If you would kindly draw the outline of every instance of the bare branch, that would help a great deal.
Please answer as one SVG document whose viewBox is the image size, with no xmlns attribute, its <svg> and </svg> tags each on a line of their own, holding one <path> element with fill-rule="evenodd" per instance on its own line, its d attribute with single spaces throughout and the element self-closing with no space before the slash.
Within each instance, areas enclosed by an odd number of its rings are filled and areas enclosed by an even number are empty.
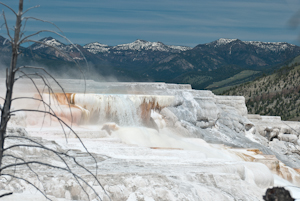
<svg viewBox="0 0 300 201">
<path fill-rule="evenodd" d="M 63 33 L 54 23 L 32 17 L 24 17 L 22 16 L 32 9 L 39 6 L 32 7 L 23 12 L 23 0 L 19 0 L 19 12 L 17 13 L 8 6 L 0 1 L 0 4 L 5 6 L 13 12 L 17 16 L 16 24 L 13 30 L 14 34 L 14 39 L 10 34 L 10 30 L 3 10 L 3 14 L 8 37 L 12 46 L 12 61 L 9 70 L 7 69 L 6 83 L 7 91 L 5 101 L 1 116 L 0 132 L 0 176 L 5 176 L 5 175 L 25 181 L 31 185 L 44 195 L 49 200 L 50 200 L 44 192 L 38 187 L 29 181 L 15 174 L 18 166 L 27 166 L 26 171 L 31 171 L 37 176 L 38 180 L 42 183 L 36 173 L 32 168 L 31 164 L 39 165 L 62 170 L 72 174 L 77 183 L 90 200 L 89 195 L 83 186 L 91 188 L 93 193 L 101 200 L 100 196 L 90 184 L 74 172 L 72 170 L 67 162 L 67 159 L 71 159 L 75 165 L 83 169 L 91 175 L 101 187 L 104 191 L 110 200 L 110 198 L 97 178 L 98 166 L 96 159 L 87 149 L 78 135 L 74 130 L 57 115 L 51 106 L 52 96 L 53 94 L 55 100 L 59 103 L 58 99 L 50 85 L 47 75 L 52 78 L 56 84 L 60 87 L 64 94 L 69 106 L 72 122 L 73 118 L 69 100 L 63 88 L 54 77 L 45 70 L 46 69 L 27 66 L 22 66 L 16 69 L 17 58 L 20 53 L 19 50 L 20 45 L 26 42 L 32 42 L 41 44 L 52 48 L 75 63 L 78 67 L 83 76 L 84 75 L 80 67 L 80 62 L 76 60 L 69 55 L 58 48 L 40 41 L 31 40 L 30 37 L 35 36 L 43 32 L 48 32 L 53 33 L 67 40 L 83 57 L 88 67 L 88 63 L 86 59 L 79 48 L 63 35 L 57 32 L 49 30 L 42 30 L 24 37 L 25 32 L 24 32 L 27 21 L 31 19 L 52 24 L 54 26 Z M 19 111 L 44 113 L 43 124 L 46 114 L 57 119 L 61 125 L 66 139 L 65 127 L 69 129 L 78 139 L 86 152 L 95 162 L 95 174 L 76 161 L 76 158 L 66 153 L 61 153 L 51 149 L 32 139 L 25 137 L 7 135 L 6 131 L 7 123 L 12 115 Z M 53 165 L 39 161 L 27 161 L 12 154 L 2 154 L 6 151 L 13 149 L 15 147 L 32 147 L 46 150 L 55 154 L 64 164 L 62 167 Z M 14 83 L 21 78 L 26 78 L 30 79 L 40 97 L 40 99 L 32 97 L 19 97 L 12 100 L 13 87 Z M 11 104 L 13 100 L 25 99 L 23 98 L 39 101 L 39 104 L 43 105 L 45 111 L 37 109 L 36 110 L 30 109 L 11 110 Z M 7 138 L 13 138 L 26 139 L 28 144 L 18 144 L 16 143 L 11 146 L 5 148 L 4 141 Z M 22 71 L 23 68 L 30 69 L 41 69 L 46 75 L 37 73 L 27 73 Z M 44 84 L 42 92 L 33 79 L 35 75 L 42 80 Z M 9 157 L 15 159 L 15 163 L 2 164 L 3 157 Z M 44 99 L 43 95 L 45 88 L 49 93 L 49 105 Z M 12 170 L 14 174 L 1 174 L 1 173 L 7 169 Z M 25 25 L 23 30 L 21 32 L 21 27 L 25 19 Z M 15 78 L 17 72 L 24 74 L 16 78 Z M 86 88 L 86 80 L 84 78 L 85 84 Z"/>
<path fill-rule="evenodd" d="M 3 151 L 5 151 L 11 149 L 15 147 L 32 147 L 44 149 L 53 153 L 57 155 L 66 166 L 70 172 L 74 177 L 76 181 L 83 190 L 87 196 L 88 198 L 89 196 L 87 192 L 86 192 L 81 184 L 78 180 L 77 175 L 73 173 L 69 166 L 63 158 L 55 151 L 46 147 L 39 143 L 35 141 L 25 137 L 22 138 L 30 141 L 34 143 L 40 145 L 38 146 L 34 145 L 30 145 L 24 144 L 26 145 L 19 144 L 21 145 L 15 145 L 8 148 Z M 34 173 L 35 173 L 39 181 L 42 183 L 39 178 L 39 177 L 31 168 L 24 159 L 17 157 L 16 157 L 12 155 L 5 155 L 3 156 L 8 156 L 16 158 L 23 161 L 30 170 Z M 17 137 L 15 136 L 9 136 L 12 137 Z"/>
<path fill-rule="evenodd" d="M 69 107 L 72 121 L 71 122 L 71 128 L 73 124 L 73 116 L 70 105 L 71 104 L 68 99 L 66 95 L 66 93 L 64 89 L 61 85 L 48 71 L 41 67 L 27 66 L 21 66 L 16 69 L 15 68 L 15 72 L 16 72 L 24 68 L 25 70 L 25 68 L 30 69 L 34 69 L 41 70 L 46 73 L 49 77 L 53 79 L 53 80 L 59 87 L 62 91 L 64 95 L 66 100 L 67 100 L 68 106 Z M 50 86 L 50 85 L 51 84 L 47 85 L 48 89 L 54 94 L 54 92 Z M 45 85 L 47 84 L 44 81 Z M 56 100 L 58 101 L 57 98 Z M 48 82 L 49 84 L 49 81 Z"/>
<path fill-rule="evenodd" d="M 40 97 L 42 97 L 42 93 L 41 95 L 40 91 L 37 86 L 33 79 L 28 75 L 22 71 L 20 72 L 23 73 L 25 77 L 26 77 L 31 80 L 38 93 Z"/>
<path fill-rule="evenodd" d="M 39 73 L 31 74 L 25 74 L 25 73 L 21 71 L 24 75 L 22 75 L 30 79 L 36 88 L 36 89 L 39 94 L 39 95 L 41 98 L 43 100 L 42 92 L 41 94 L 40 91 L 37 87 L 34 81 L 31 77 L 28 76 L 33 75 L 40 77 L 43 81 L 45 86 L 47 86 L 49 94 L 50 94 L 50 90 L 53 94 L 53 91 L 51 87 L 50 86 L 49 82 L 46 77 L 44 80 L 44 77 L 43 76 L 38 74 Z M 64 133 L 65 133 L 66 140 L 67 142 L 67 138 L 63 125 L 60 123 L 61 126 Z M 44 114 L 43 118 L 43 122 L 41 126 L 41 128 L 43 127 L 45 118 L 46 116 L 46 114 Z M 45 101 L 42 101 L 44 108 L 45 112 L 46 111 L 46 107 L 45 106 L 46 102 Z M 51 107 L 49 104 L 49 106 L 47 105 L 49 109 L 49 112 Z M 49 95 L 49 102 L 51 105 L 50 97 Z M 48 82 L 48 84 L 45 80 L 46 79 Z M 38 107 L 39 109 L 39 106 Z M 54 114 L 54 111 L 53 112 Z M 51 121 L 51 118 L 50 119 Z"/>
<path fill-rule="evenodd" d="M 46 111 L 46 107 L 45 106 L 46 102 L 44 100 L 43 102 L 43 97 L 34 81 L 30 76 L 29 78 L 30 73 L 29 75 L 25 73 L 21 71 L 21 73 L 23 73 L 23 77 L 24 76 L 31 80 L 37 91 L 42 100 L 43 106 L 44 106 L 44 110 Z M 44 79 L 44 77 L 36 73 L 32 75 L 36 75 L 40 77 L 43 81 L 46 87 L 47 86 L 50 93 L 50 89 L 52 90 L 50 86 L 48 85 Z M 66 143 L 67 141 L 67 136 L 63 126 L 61 123 L 62 122 L 59 122 L 61 126 L 66 138 Z M 42 122 L 41 128 L 43 127 L 45 118 L 46 116 L 46 114 L 44 114 L 43 119 L 43 124 Z M 50 105 L 47 105 L 49 109 L 49 112 L 51 107 Z M 50 97 L 49 98 L 50 100 Z M 13 99 L 12 100 L 13 102 Z M 54 114 L 54 111 L 53 112 Z M 51 121 L 51 118 L 50 119 Z"/>
<path fill-rule="evenodd" d="M 10 34 L 8 25 L 5 15 L 4 10 L 3 12 L 3 16 L 6 28 L 7 32 L 7 36 L 8 35 L 11 41 L 11 43 L 13 43 L 13 39 Z M 0 3 L 1 3 L 1 2 L 0 1 Z"/>
<path fill-rule="evenodd" d="M 286 123 L 283 121 L 282 122 L 294 131 L 299 135 L 299 132 Z"/>
<path fill-rule="evenodd" d="M 75 63 L 77 64 L 79 70 L 83 76 L 85 75 L 84 74 L 81 69 L 79 63 L 70 56 L 64 53 L 64 52 L 57 48 L 51 45 L 44 43 L 40 41 L 38 41 L 32 40 L 27 38 L 29 37 L 25 37 L 28 39 L 23 39 L 19 42 L 17 43 L 21 45 L 23 43 L 29 42 L 33 42 L 45 45 L 46 46 L 50 47 L 56 50 L 65 56 L 69 58 Z M 55 34 L 63 38 L 69 42 L 81 55 L 84 59 L 87 66 L 88 68 L 88 63 L 85 57 L 79 48 L 75 45 L 66 37 L 65 36 L 58 33 L 54 31 L 48 31 Z M 84 76 L 85 86 L 85 90 L 84 93 L 86 90 L 86 82 L 85 78 Z M 46 31 L 45 29 L 44 31 Z"/>
<path fill-rule="evenodd" d="M 12 8 L 5 4 L 1 2 L 0 3 L 0 4 L 4 6 L 9 9 L 17 16 L 17 14 Z"/>
<path fill-rule="evenodd" d="M 16 175 L 6 174 L 2 174 L 1 172 L 0 176 L 9 176 L 17 179 L 22 180 L 26 182 L 32 186 L 42 194 L 46 199 L 51 201 L 51 199 L 47 197 L 48 196 L 37 187 L 32 183 L 26 179 L 20 177 L 14 176 Z"/>
<path fill-rule="evenodd" d="M 36 141 L 24 136 L 19 136 L 7 135 L 9 136 L 5 136 L 5 138 L 15 138 L 24 139 L 29 141 L 33 143 L 38 145 L 39 146 L 33 145 L 21 144 L 13 145 L 10 147 L 6 148 L 7 150 L 11 149 L 15 147 L 22 147 L 20 146 L 32 147 L 44 149 L 53 153 L 59 157 L 66 165 L 67 166 L 68 166 L 65 162 L 61 157 L 60 155 L 62 155 L 69 158 L 74 159 L 72 160 L 76 163 L 75 164 L 82 168 L 86 171 L 91 175 L 92 175 L 98 184 L 103 190 L 108 197 L 109 197 L 106 192 L 102 185 L 95 175 L 89 170 L 85 167 L 76 161 L 76 158 L 73 156 L 69 156 L 71 155 L 67 154 L 68 150 L 66 153 L 56 151 L 47 147 L 46 147 L 40 143 L 36 142 Z"/>
<path fill-rule="evenodd" d="M 81 69 L 79 63 L 70 56 L 64 53 L 64 52 L 57 48 L 51 45 L 44 43 L 40 41 L 34 41 L 36 40 L 27 39 L 30 37 L 26 37 L 17 43 L 20 45 L 27 42 L 32 42 L 39 43 L 52 48 L 56 50 L 65 56 L 66 56 L 72 60 L 73 62 L 77 64 L 79 70 L 83 76 L 85 75 L 84 74 Z M 66 37 L 65 36 L 58 33 L 54 31 L 48 30 L 42 30 L 42 32 L 48 32 L 53 33 L 63 38 L 69 42 L 81 55 L 84 59 L 87 66 L 88 68 L 88 63 L 85 57 L 79 48 L 75 45 Z M 85 76 L 84 78 L 85 83 L 85 87 L 86 87 L 86 83 Z M 32 36 L 36 34 L 37 33 L 30 35 Z M 86 92 L 86 89 L 85 90 Z"/>
<path fill-rule="evenodd" d="M 0 198 L 3 197 L 14 194 L 11 192 L 7 193 L 5 193 L 1 195 L 0 194 Z"/>
<path fill-rule="evenodd" d="M 70 59 L 79 66 L 79 63 L 70 56 L 65 53 L 56 47 L 53 46 L 42 42 L 41 41 L 37 41 L 29 39 L 26 40 L 21 43 L 32 42 L 37 43 L 50 47 L 54 49 L 65 56 Z M 83 73 L 80 68 L 79 68 L 81 73 Z"/>
<path fill-rule="evenodd" d="M 9 154 L 4 154 L 3 157 L 10 157 L 14 158 L 18 160 L 20 160 L 24 162 L 26 162 L 23 158 L 17 157 L 13 155 Z M 31 168 L 29 164 L 27 164 L 28 169 L 35 174 L 40 183 L 41 183 L 43 187 L 44 189 L 44 186 L 40 179 L 38 174 Z"/>
<path fill-rule="evenodd" d="M 44 20 L 38 18 L 32 17 L 24 17 L 23 20 L 27 20 L 26 21 L 30 19 L 31 19 L 43 22 L 48 23 L 52 25 L 58 29 L 61 33 L 64 33 L 56 24 L 50 21 Z"/>
<path fill-rule="evenodd" d="M 48 167 L 65 171 L 71 174 L 75 177 L 82 181 L 85 184 L 92 189 L 92 190 L 101 201 L 102 199 L 101 200 L 100 196 L 91 185 L 82 178 L 68 169 L 46 163 L 38 161 L 27 161 L 27 162 L 11 164 L 4 166 L 0 168 L 0 172 L 1 172 L 6 169 L 17 166 L 21 166 L 31 164 L 36 164 Z M 41 193 L 41 190 L 40 191 Z M 88 197 L 89 199 L 89 196 Z"/>
<path fill-rule="evenodd" d="M 3 43 L 4 46 L 8 40 L 9 42 L 11 44 L 12 44 L 11 41 L 9 41 L 10 40 L 6 38 Z"/>
<path fill-rule="evenodd" d="M 22 15 L 23 15 L 32 9 L 40 7 L 40 5 L 36 5 L 36 6 L 31 7 L 24 11 Z"/>
<path fill-rule="evenodd" d="M 37 164 L 46 166 L 57 169 L 63 170 L 69 172 L 69 170 L 68 169 L 57 166 L 56 166 L 46 163 L 39 161 L 26 161 L 28 162 L 23 162 L 12 164 L 10 164 L 3 166 L 0 168 L 0 172 L 9 168 L 20 166 L 31 164 Z"/>
<path fill-rule="evenodd" d="M 62 89 L 63 93 L 65 93 L 65 92 L 63 88 L 60 84 L 48 71 L 41 67 L 29 66 L 21 66 L 19 67 L 13 71 L 16 72 L 22 69 L 28 68 L 29 69 L 35 69 L 44 71 L 47 75 L 53 79 L 58 86 Z"/>
<path fill-rule="evenodd" d="M 2 29 L 5 24 L 4 22 L 3 24 L 1 24 L 0 28 Z"/>
<path fill-rule="evenodd" d="M 72 133 L 76 136 L 84 148 L 85 150 L 95 161 L 96 163 L 96 160 L 92 154 L 90 153 L 86 147 L 77 133 L 60 118 L 57 115 L 53 114 L 50 112 L 40 110 L 24 109 L 20 109 L 16 110 L 10 111 L 10 114 L 15 113 L 20 111 L 35 112 L 42 113 L 46 113 L 54 117 L 58 120 L 62 122 L 67 128 L 68 126 L 68 129 L 70 129 Z M 96 165 L 97 166 L 97 162 Z M 97 169 L 99 168 L 95 168 Z"/>
<path fill-rule="evenodd" d="M 10 112 L 10 114 L 21 111 L 34 112 L 42 113 L 46 113 L 54 117 L 58 120 L 62 122 L 62 124 L 63 124 L 76 136 L 87 153 L 92 157 L 95 162 L 96 170 L 96 175 L 97 177 L 98 167 L 97 160 L 95 158 L 88 150 L 77 133 L 69 126 L 60 118 L 54 114 L 50 113 L 50 112 L 38 110 L 24 109 L 18 109 L 20 110 L 15 110 Z"/>
<path fill-rule="evenodd" d="M 23 40 L 24 41 L 29 38 L 39 34 L 42 33 L 47 32 L 51 33 L 58 34 L 57 32 L 49 30 L 41 30 L 39 31 L 38 31 L 35 33 L 29 35 L 25 37 L 17 43 L 19 44 L 23 44 Z"/>
<path fill-rule="evenodd" d="M 27 75 L 29 74 L 27 74 L 22 71 L 19 71 L 24 74 L 24 76 L 31 80 L 37 91 L 42 100 L 43 100 L 43 97 L 41 93 L 36 84 L 32 78 Z M 44 83 L 52 93 L 54 93 L 52 89 L 45 81 L 43 77 L 36 73 L 33 75 L 36 75 L 40 77 L 43 81 Z M 67 141 L 67 136 L 64 128 L 62 124 L 60 123 L 62 122 L 59 122 L 62 128 L 63 132 L 65 135 L 66 143 Z M 50 105 L 46 104 L 46 103 L 44 100 L 43 103 L 45 111 L 46 111 L 45 104 L 49 107 L 49 109 L 51 108 L 52 109 Z M 72 113 L 70 108 L 71 115 L 71 127 L 72 125 L 73 118 Z M 52 111 L 54 114 L 56 113 L 52 110 Z M 70 105 L 68 106 L 70 107 Z M 46 114 L 45 112 L 44 114 Z M 66 95 L 65 96 L 66 98 Z M 50 97 L 49 98 L 50 100 Z"/>
<path fill-rule="evenodd" d="M 49 109 L 49 113 L 51 110 L 52 114 L 56 115 L 54 111 L 51 106 L 42 99 L 40 99 L 32 97 L 18 97 L 13 99 L 12 100 L 12 101 L 22 99 L 26 99 L 38 101 L 43 103 L 43 105 L 47 106 Z M 65 131 L 61 122 L 59 121 L 60 124 L 65 135 L 66 141 L 67 142 L 68 142 L 67 140 L 67 136 Z M 48 112 L 46 109 L 44 110 Z"/>
</svg>

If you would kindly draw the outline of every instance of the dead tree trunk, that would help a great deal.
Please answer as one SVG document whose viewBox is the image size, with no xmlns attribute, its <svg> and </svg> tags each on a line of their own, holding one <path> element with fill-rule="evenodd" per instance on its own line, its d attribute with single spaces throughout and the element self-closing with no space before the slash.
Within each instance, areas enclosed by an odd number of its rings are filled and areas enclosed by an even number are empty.
<svg viewBox="0 0 300 201">
<path fill-rule="evenodd" d="M 2 166 L 2 162 L 4 145 L 4 137 L 6 133 L 7 125 L 10 118 L 10 112 L 12 99 L 14 82 L 15 78 L 15 71 L 17 63 L 17 60 L 19 52 L 19 43 L 21 27 L 23 8 L 23 0 L 19 0 L 19 10 L 16 16 L 16 21 L 14 33 L 14 37 L 11 46 L 12 44 L 12 56 L 11 60 L 10 67 L 6 72 L 6 93 L 4 105 L 3 105 L 1 113 L 0 137 L 0 167 Z"/>
<path fill-rule="evenodd" d="M 98 178 L 98 166 L 96 158 L 90 153 L 76 132 L 72 128 L 72 124 L 70 126 L 57 116 L 51 105 L 46 102 L 43 98 L 44 89 L 41 91 L 37 86 L 33 78 L 39 78 L 47 89 L 49 94 L 55 94 L 47 78 L 52 79 L 59 87 L 67 99 L 67 96 L 63 88 L 56 79 L 43 68 L 32 66 L 23 66 L 17 67 L 17 60 L 20 53 L 19 50 L 20 45 L 27 42 L 34 42 L 54 49 L 63 55 L 69 58 L 78 65 L 80 72 L 82 72 L 78 62 L 58 48 L 40 41 L 36 41 L 29 38 L 43 32 L 47 32 L 55 34 L 65 39 L 72 44 L 75 49 L 83 56 L 87 64 L 86 60 L 80 49 L 62 34 L 55 31 L 47 30 L 41 30 L 29 35 L 25 36 L 24 29 L 27 20 L 35 20 L 52 24 L 61 31 L 56 25 L 50 22 L 33 17 L 24 17 L 25 13 L 33 8 L 40 7 L 36 6 L 23 11 L 23 0 L 19 0 L 19 9 L 16 13 L 12 8 L 1 2 L 0 4 L 11 10 L 16 17 L 16 23 L 13 29 L 14 35 L 12 38 L 9 27 L 3 10 L 3 16 L 7 33 L 12 49 L 12 55 L 10 65 L 6 72 L 6 90 L 5 99 L 1 97 L 4 101 L 3 108 L 0 104 L 1 115 L 0 128 L 0 177 L 7 176 L 12 179 L 16 179 L 24 181 L 39 191 L 46 199 L 51 200 L 47 195 L 45 191 L 33 183 L 28 180 L 28 178 L 24 178 L 22 174 L 15 171 L 16 167 L 24 167 L 25 171 L 31 172 L 36 176 L 38 181 L 43 185 L 38 175 L 31 166 L 38 165 L 58 169 L 72 176 L 75 180 L 77 184 L 85 194 L 87 199 L 91 201 L 90 196 L 94 197 L 98 200 L 102 200 L 98 190 L 94 189 L 93 185 L 100 186 L 103 192 L 110 201 L 110 198 Z M 42 113 L 45 115 L 50 115 L 58 120 L 67 140 L 67 136 L 64 127 L 68 128 L 76 137 L 85 150 L 88 155 L 95 162 L 95 174 L 77 161 L 75 157 L 67 152 L 61 152 L 50 147 L 45 146 L 40 142 L 25 136 L 20 136 L 6 133 L 8 123 L 11 116 L 18 112 L 27 112 L 33 112 Z M 40 149 L 55 155 L 62 163 L 61 165 L 54 165 L 46 163 L 42 161 L 36 160 L 25 159 L 14 154 L 13 150 L 24 147 L 38 149 Z M 29 79 L 32 83 L 40 97 L 41 98 L 27 97 L 21 97 L 13 98 L 13 88 L 16 81 L 23 78 Z M 11 106 L 13 101 L 21 99 L 38 101 L 43 104 L 45 110 L 33 109 L 34 110 L 26 109 L 11 110 Z M 91 180 L 88 181 L 74 171 L 75 167 L 91 176 Z M 17 139 L 22 141 L 6 147 L 4 146 L 6 139 L 10 140 Z M 26 69 L 31 69 L 43 72 L 29 73 L 25 72 Z M 0 195 L 0 198 L 12 194 L 12 192 Z M 87 188 L 92 190 L 92 194 L 87 192 Z M 14 159 L 16 162 L 11 162 L 6 159 Z M 22 21 L 24 21 L 24 26 L 21 31 Z M 70 114 L 72 115 L 71 107 L 69 103 Z M 94 184 L 89 184 L 90 181 Z M 10 173 L 12 169 L 13 174 Z"/>
</svg>

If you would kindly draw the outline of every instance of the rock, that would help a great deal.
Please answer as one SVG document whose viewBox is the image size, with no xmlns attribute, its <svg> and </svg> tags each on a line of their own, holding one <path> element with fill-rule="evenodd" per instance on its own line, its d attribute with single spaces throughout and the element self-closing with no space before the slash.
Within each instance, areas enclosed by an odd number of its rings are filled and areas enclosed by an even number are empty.
<svg viewBox="0 0 300 201">
<path fill-rule="evenodd" d="M 263 136 L 264 136 L 270 141 L 272 141 L 273 138 L 277 138 L 277 137 L 279 134 L 280 129 L 275 127 L 276 128 L 272 127 L 267 127 L 264 129 L 264 133 Z"/>
<path fill-rule="evenodd" d="M 112 131 L 115 131 L 119 129 L 119 127 L 116 123 L 112 122 L 110 123 L 106 123 L 102 126 L 101 130 L 103 130 L 107 131 L 107 133 L 111 135 Z"/>
<path fill-rule="evenodd" d="M 28 134 L 26 130 L 24 129 L 26 128 L 20 127 L 7 127 L 7 135 L 22 136 L 28 136 Z"/>
<path fill-rule="evenodd" d="M 297 142 L 298 138 L 296 135 L 292 134 L 285 134 L 281 133 L 278 135 L 278 139 L 282 141 L 290 142 L 295 144 L 299 143 Z"/>
<path fill-rule="evenodd" d="M 267 201 L 292 201 L 296 200 L 292 198 L 289 191 L 282 187 L 275 187 L 267 189 L 266 193 L 263 197 L 264 200 Z"/>
</svg>

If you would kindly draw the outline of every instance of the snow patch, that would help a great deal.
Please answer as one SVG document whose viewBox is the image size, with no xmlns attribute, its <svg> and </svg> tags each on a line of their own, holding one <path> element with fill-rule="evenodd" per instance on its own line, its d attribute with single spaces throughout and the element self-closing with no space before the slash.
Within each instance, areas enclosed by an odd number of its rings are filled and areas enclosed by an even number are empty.
<svg viewBox="0 0 300 201">
<path fill-rule="evenodd" d="M 168 52 L 176 50 L 179 51 L 185 51 L 191 49 L 190 47 L 180 46 L 175 46 L 173 45 L 169 46 L 164 44 L 160 42 L 151 42 L 139 39 L 131 43 L 118 45 L 114 47 L 113 48 L 113 49 L 118 50 L 134 50 L 139 51 L 144 50 L 159 51 Z"/>
<path fill-rule="evenodd" d="M 294 47 L 295 45 L 290 44 L 283 42 L 268 42 L 252 41 L 244 41 L 245 44 L 248 44 L 253 45 L 260 48 L 267 50 L 276 52 L 283 51 L 289 48 L 290 47 Z"/>
<path fill-rule="evenodd" d="M 232 39 L 220 38 L 220 39 L 216 41 L 216 45 L 215 46 L 225 45 L 237 40 L 239 39 Z"/>
<path fill-rule="evenodd" d="M 193 48 L 186 46 L 182 46 L 168 45 L 169 48 L 176 50 L 185 51 L 190 50 Z"/>
<path fill-rule="evenodd" d="M 118 45 L 114 47 L 113 48 L 113 49 L 118 50 L 135 50 L 139 51 L 144 50 L 161 51 L 169 52 L 169 48 L 167 46 L 160 42 L 150 42 L 143 40 L 138 39 L 138 40 L 135 41 L 131 43 Z"/>
<path fill-rule="evenodd" d="M 90 52 L 94 54 L 100 53 L 109 53 L 111 49 L 114 50 L 118 50 L 114 53 L 121 53 L 118 51 L 123 50 L 132 50 L 136 51 L 147 50 L 155 51 L 170 52 L 177 52 L 186 51 L 192 49 L 191 47 L 184 46 L 166 45 L 160 42 L 151 42 L 139 39 L 131 43 L 126 44 L 122 44 L 115 46 L 111 47 L 105 44 L 97 43 L 99 42 L 91 43 L 90 43 L 82 47 L 86 49 Z"/>
<path fill-rule="evenodd" d="M 42 42 L 46 44 L 46 45 L 41 44 L 36 46 L 36 47 L 33 48 L 33 50 L 36 50 L 41 48 L 48 47 L 47 45 L 55 47 L 59 49 L 64 49 L 66 45 L 57 40 L 53 38 L 49 39 L 50 38 L 47 38 L 41 41 Z"/>
<path fill-rule="evenodd" d="M 99 52 L 104 53 L 109 52 L 110 48 L 108 45 L 99 43 L 97 42 L 93 43 L 90 43 L 82 47 L 88 50 L 86 51 L 88 51 L 94 54 L 101 53 Z"/>
<path fill-rule="evenodd" d="M 284 42 L 269 42 L 251 41 L 241 41 L 244 43 L 248 45 L 252 45 L 265 50 L 276 52 L 284 51 L 289 48 L 291 47 L 295 47 L 295 45 Z M 209 43 L 206 45 L 213 44 L 215 48 L 219 46 L 228 44 L 238 40 L 239 39 L 232 39 L 220 38 L 219 40 Z M 230 52 L 231 54 L 231 50 L 230 48 Z"/>
</svg>

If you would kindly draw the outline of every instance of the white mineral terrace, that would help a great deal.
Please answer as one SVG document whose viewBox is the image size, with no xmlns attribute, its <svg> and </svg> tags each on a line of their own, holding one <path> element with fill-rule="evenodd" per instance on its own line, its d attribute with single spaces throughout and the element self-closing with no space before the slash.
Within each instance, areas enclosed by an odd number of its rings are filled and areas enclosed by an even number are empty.
<svg viewBox="0 0 300 201">
<path fill-rule="evenodd" d="M 74 89 L 74 84 L 80 84 L 79 80 L 60 80 L 65 89 L 66 96 L 57 88 L 52 95 L 45 92 L 41 94 L 45 101 L 51 105 L 54 113 L 70 124 L 73 120 L 72 126 L 87 148 L 97 158 L 98 178 L 104 188 L 105 192 L 93 182 L 90 175 L 75 166 L 73 170 L 87 180 L 101 196 L 102 200 L 125 201 L 186 201 L 237 200 L 250 201 L 261 200 L 267 188 L 274 186 L 286 186 L 294 198 L 300 200 L 300 155 L 299 136 L 300 124 L 296 122 L 284 122 L 278 117 L 267 117 L 247 114 L 244 97 L 218 96 L 209 91 L 194 90 L 188 85 L 179 85 L 160 83 L 99 83 L 87 80 L 86 94 L 78 88 Z M 66 134 L 62 130 L 59 123 L 52 117 L 30 112 L 18 112 L 10 121 L 8 133 L 29 137 L 48 147 L 61 151 L 70 153 L 93 172 L 97 171 L 95 164 L 77 138 L 65 128 Z M 41 166 L 34 166 L 39 178 L 25 167 L 17 168 L 15 174 L 26 178 L 39 187 L 53 200 L 61 201 L 70 200 L 89 200 L 71 175 L 60 170 Z M 25 182 L 7 177 L 0 177 L 0 193 L 13 192 L 11 196 L 4 197 L 3 200 L 20 200 L 25 201 L 46 200 L 38 191 Z M 38 160 L 60 166 L 65 166 L 55 155 L 35 148 L 17 148 L 12 153 L 25 159 Z M 19 101 L 14 104 L 13 108 L 44 108 L 41 104 L 29 100 L 25 102 Z M 41 97 L 31 88 L 25 91 L 31 84 L 23 82 L 21 93 L 14 96 L 31 95 L 35 97 Z M 11 139 L 6 141 L 6 146 L 18 143 L 22 143 L 22 139 L 16 140 Z M 91 200 L 96 200 L 95 193 L 87 189 Z M 42 88 L 42 83 L 39 79 L 37 87 Z M 12 163 L 14 160 L 6 160 L 5 163 Z M 68 138 L 66 142 L 65 134 Z"/>
</svg>

